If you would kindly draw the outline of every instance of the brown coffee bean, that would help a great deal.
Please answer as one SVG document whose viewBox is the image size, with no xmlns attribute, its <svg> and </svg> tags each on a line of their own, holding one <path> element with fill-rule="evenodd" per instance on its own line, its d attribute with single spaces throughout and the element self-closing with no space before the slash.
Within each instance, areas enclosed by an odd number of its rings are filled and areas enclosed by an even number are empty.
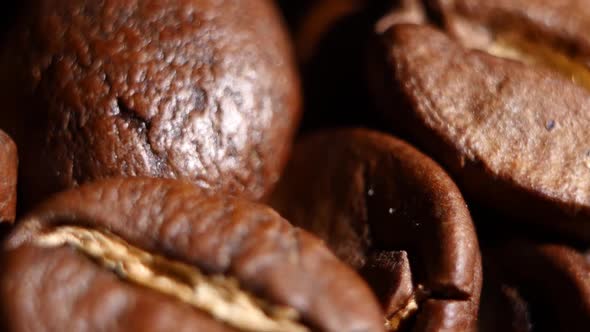
<svg viewBox="0 0 590 332">
<path fill-rule="evenodd" d="M 443 22 L 444 29 L 463 44 L 468 47 L 491 51 L 505 49 L 504 55 L 516 56 L 518 61 L 531 60 L 548 55 L 543 49 L 572 63 L 587 70 L 585 62 L 590 54 L 590 39 L 587 35 L 587 31 L 590 26 L 590 12 L 586 0 L 568 0 L 562 1 L 540 0 L 501 0 L 492 2 L 477 0 L 434 0 Z M 537 48 L 528 48 L 533 45 Z M 549 56 L 546 60 L 552 60 Z M 542 64 L 550 64 L 549 61 Z M 523 57 L 518 56 L 519 52 Z"/>
<path fill-rule="evenodd" d="M 541 0 L 528 1 L 518 0 L 486 2 L 474 0 L 459 0 L 457 1 L 440 1 L 438 6 L 444 21 L 445 30 L 465 46 L 480 49 L 500 57 L 509 58 L 532 65 L 541 65 L 552 69 L 585 88 L 590 88 L 590 72 L 587 64 L 590 57 L 590 40 L 585 33 L 590 26 L 590 13 L 586 1 L 571 0 L 560 2 Z"/>
<path fill-rule="evenodd" d="M 441 331 L 467 331 L 475 329 L 481 283 L 481 266 L 478 242 L 468 209 L 458 189 L 448 176 L 436 163 L 407 144 L 385 134 L 360 129 L 329 131 L 310 136 L 297 144 L 283 177 L 272 196 L 271 203 L 280 213 L 293 223 L 323 238 L 336 255 L 363 274 L 381 300 L 391 330 L 412 327 L 418 331 L 434 330 Z"/>
<path fill-rule="evenodd" d="M 514 241 L 488 251 L 484 261 L 486 275 L 480 318 L 480 331 L 586 331 L 590 323 L 590 263 L 577 251 L 566 246 L 553 244 L 537 244 L 526 241 Z"/>
<path fill-rule="evenodd" d="M 303 231 L 293 227 L 270 208 L 238 199 L 211 195 L 196 189 L 192 184 L 159 179 L 113 179 L 82 186 L 78 189 L 57 195 L 45 202 L 20 222 L 6 242 L 3 258 L 4 273 L 0 277 L 3 331 L 125 331 L 136 330 L 159 331 L 383 331 L 382 315 L 370 290 L 355 273 L 334 257 L 321 241 Z"/>
<path fill-rule="evenodd" d="M 590 148 L 587 128 L 590 124 L 590 94 L 587 90 L 551 68 L 502 58 L 467 48 L 431 27 L 418 25 L 394 25 L 384 36 L 386 69 L 375 71 L 376 82 L 374 88 L 390 127 L 400 131 L 446 166 L 468 196 L 480 203 L 501 211 L 515 219 L 542 225 L 547 229 L 586 241 L 590 239 L 590 190 Z"/>
<path fill-rule="evenodd" d="M 288 38 L 273 2 L 269 0 L 237 1 L 228 2 L 187 0 L 111 1 L 34 1 L 28 6 L 4 50 L 0 63 L 5 116 L 22 115 L 12 130 L 23 154 L 23 199 L 37 201 L 47 194 L 93 180 L 115 176 L 143 176 L 185 179 L 206 187 L 255 199 L 262 197 L 277 180 L 284 163 L 299 116 L 300 103 L 299 84 Z"/>
<path fill-rule="evenodd" d="M 18 163 L 17 150 L 14 143 L 4 132 L 0 130 L 0 223 L 11 223 L 15 220 L 17 197 L 16 189 L 17 181 L 17 173 Z"/>
</svg>

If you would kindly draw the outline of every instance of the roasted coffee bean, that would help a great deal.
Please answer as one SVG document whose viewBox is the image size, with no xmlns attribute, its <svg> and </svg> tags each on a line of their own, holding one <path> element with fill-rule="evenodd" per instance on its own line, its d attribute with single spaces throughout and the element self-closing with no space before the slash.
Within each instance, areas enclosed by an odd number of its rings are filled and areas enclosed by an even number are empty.
<svg viewBox="0 0 590 332">
<path fill-rule="evenodd" d="M 132 1 L 32 0 L 26 8 L 0 58 L 1 97 L 4 117 L 19 116 L 11 126 L 22 154 L 22 193 L 25 200 L 34 202 L 50 193 L 96 179 L 117 176 L 143 176 L 186 179 L 203 186 L 253 199 L 261 198 L 277 180 L 284 163 L 299 116 L 300 107 L 299 84 L 287 34 L 273 2 L 269 0 L 235 1 L 160 0 Z"/>
<path fill-rule="evenodd" d="M 1 304 L 3 331 L 253 331 L 383 331 L 383 319 L 377 303 L 369 289 L 355 273 L 334 257 L 321 241 L 301 230 L 293 227 L 270 208 L 238 199 L 204 193 L 191 184 L 168 179 L 112 179 L 86 185 L 74 190 L 56 195 L 41 205 L 21 221 L 7 240 L 2 256 L 4 271 L 0 277 Z"/>
<path fill-rule="evenodd" d="M 550 244 L 538 244 L 526 241 L 512 241 L 497 248 L 490 249 L 484 257 L 485 276 L 480 317 L 480 331 L 512 331 L 516 332 L 541 331 L 586 331 L 590 325 L 590 264 L 582 254 L 571 248 L 562 245 Z"/>
<path fill-rule="evenodd" d="M 586 88 L 590 88 L 590 76 L 588 65 L 590 57 L 590 38 L 586 35 L 590 26 L 590 11 L 586 0 L 553 1 L 549 0 L 508 0 L 492 1 L 470 0 L 436 0 L 445 30 L 467 47 L 480 49 L 501 57 L 505 57 L 529 64 L 536 64 L 551 68 L 565 75 L 569 79 Z"/>
<path fill-rule="evenodd" d="M 481 265 L 478 242 L 468 209 L 458 189 L 445 172 L 433 161 L 407 144 L 388 135 L 366 130 L 348 130 L 344 129 L 319 133 L 308 137 L 295 146 L 293 156 L 286 169 L 284 176 L 271 197 L 271 204 L 291 222 L 323 238 L 336 255 L 363 274 L 382 302 L 390 331 L 411 328 L 416 331 L 468 331 L 475 330 L 481 285 Z"/>
<path fill-rule="evenodd" d="M 397 130 L 433 156 L 447 167 L 467 196 L 477 202 L 500 211 L 516 220 L 539 224 L 548 230 L 586 241 L 590 240 L 590 148 L 587 129 L 590 125 L 590 93 L 585 88 L 551 68 L 502 58 L 477 50 L 472 50 L 451 39 L 442 32 L 424 25 L 402 25 L 393 25 L 383 36 L 385 50 L 382 55 L 385 67 L 374 71 L 374 90 L 390 129 Z"/>
<path fill-rule="evenodd" d="M 14 220 L 16 212 L 17 195 L 16 191 L 18 160 L 16 147 L 13 141 L 5 133 L 0 130 L 0 223 L 12 223 Z"/>
</svg>

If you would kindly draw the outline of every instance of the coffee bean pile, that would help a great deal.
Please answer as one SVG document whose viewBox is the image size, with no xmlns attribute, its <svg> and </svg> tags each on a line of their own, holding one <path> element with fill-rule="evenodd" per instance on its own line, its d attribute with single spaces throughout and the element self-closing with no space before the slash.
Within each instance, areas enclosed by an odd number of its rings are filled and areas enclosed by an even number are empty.
<svg viewBox="0 0 590 332">
<path fill-rule="evenodd" d="M 590 327 L 590 42 L 590 0 L 226 0 L 25 0 L 6 3 L 0 26 L 0 285 L 0 330 L 10 332 L 67 331 L 372 332 L 399 331 L 588 331 Z"/>
</svg>

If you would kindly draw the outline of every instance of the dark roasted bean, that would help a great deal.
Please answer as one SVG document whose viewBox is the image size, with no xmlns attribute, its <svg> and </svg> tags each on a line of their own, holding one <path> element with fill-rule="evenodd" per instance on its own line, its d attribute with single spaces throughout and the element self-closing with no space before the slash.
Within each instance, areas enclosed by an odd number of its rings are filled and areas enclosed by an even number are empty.
<svg viewBox="0 0 590 332">
<path fill-rule="evenodd" d="M 586 154 L 590 138 L 587 129 L 590 125 L 590 73 L 587 67 L 586 35 L 581 33 L 583 26 L 590 26 L 590 14 L 582 1 L 555 2 L 551 1 L 484 1 L 459 0 L 439 2 L 443 31 L 425 25 L 389 24 L 387 18 L 378 25 L 382 35 L 383 47 L 379 54 L 382 65 L 372 63 L 373 90 L 389 129 L 397 131 L 430 154 L 447 167 L 468 198 L 502 212 L 517 221 L 537 224 L 549 231 L 555 231 L 580 240 L 590 241 L 590 160 Z M 560 9 L 574 10 L 578 8 L 580 13 L 568 21 Z"/>
<path fill-rule="evenodd" d="M 338 130 L 312 135 L 296 145 L 292 159 L 271 200 L 273 206 L 291 222 L 321 237 L 339 257 L 364 275 L 380 298 L 392 331 L 411 322 L 416 331 L 439 330 L 468 331 L 475 330 L 481 285 L 481 266 L 478 242 L 469 212 L 460 192 L 450 178 L 436 163 L 407 144 L 387 135 L 365 130 Z"/>
<path fill-rule="evenodd" d="M 83 186 L 76 190 L 59 194 L 45 202 L 20 222 L 7 241 L 2 255 L 4 272 L 0 277 L 0 308 L 4 331 L 217 331 L 255 331 L 296 332 L 312 330 L 325 331 L 383 331 L 383 321 L 378 305 L 369 289 L 355 273 L 337 260 L 319 240 L 305 232 L 293 227 L 270 208 L 238 199 L 206 194 L 189 183 L 154 179 L 114 179 Z"/>
<path fill-rule="evenodd" d="M 0 98 L 3 108 L 0 118 L 11 117 L 10 132 L 22 152 L 22 195 L 27 207 L 48 194 L 94 180 L 115 176 L 143 176 L 186 179 L 203 186 L 253 199 L 261 198 L 276 181 L 284 164 L 299 119 L 300 107 L 299 83 L 288 37 L 272 0 L 226 1 L 164 0 L 120 1 L 32 0 L 24 10 L 0 57 Z"/>
</svg>

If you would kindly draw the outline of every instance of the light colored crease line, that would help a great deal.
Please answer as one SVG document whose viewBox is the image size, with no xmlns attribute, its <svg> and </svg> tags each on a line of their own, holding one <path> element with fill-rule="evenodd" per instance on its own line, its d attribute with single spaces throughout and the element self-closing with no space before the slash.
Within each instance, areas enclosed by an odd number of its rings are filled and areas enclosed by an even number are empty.
<svg viewBox="0 0 590 332">
<path fill-rule="evenodd" d="M 97 261 L 105 267 L 114 272 L 121 278 L 170 296 L 205 312 L 222 322 L 244 331 L 259 332 L 308 332 L 309 330 L 298 322 L 300 316 L 294 309 L 270 304 L 241 289 L 237 279 L 220 275 L 207 276 L 196 267 L 151 254 L 127 243 L 113 234 L 96 230 L 72 226 L 62 226 L 45 233 L 40 233 L 33 242 L 40 247 L 53 248 L 69 245 Z"/>
</svg>

